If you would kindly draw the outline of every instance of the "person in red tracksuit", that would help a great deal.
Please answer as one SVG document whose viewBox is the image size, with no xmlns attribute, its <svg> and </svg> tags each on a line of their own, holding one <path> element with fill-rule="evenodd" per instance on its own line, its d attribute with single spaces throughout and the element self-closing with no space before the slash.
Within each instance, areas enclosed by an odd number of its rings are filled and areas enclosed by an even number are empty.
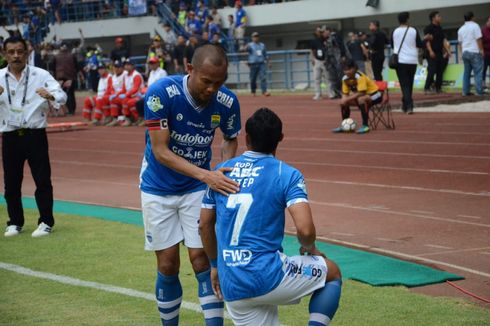
<svg viewBox="0 0 490 326">
<path fill-rule="evenodd" d="M 92 125 L 100 125 L 103 114 L 106 118 L 110 115 L 109 106 L 110 105 L 109 98 L 114 92 L 111 75 L 108 72 L 105 64 L 101 62 L 98 66 L 98 71 L 100 78 L 98 86 L 97 95 L 93 96 L 86 97 L 84 101 L 83 118 L 87 120 Z M 94 111 L 93 119 L 91 119 L 92 111 Z"/>
<path fill-rule="evenodd" d="M 113 63 L 112 86 L 113 84 L 114 93 L 109 96 L 109 101 L 110 105 L 109 110 L 109 116 L 105 124 L 105 125 L 112 126 L 117 125 L 118 123 L 117 119 L 121 112 L 122 107 L 117 104 L 118 100 L 117 99 L 118 94 L 122 94 L 121 93 L 124 87 L 125 80 L 128 72 L 124 70 L 124 67 L 122 62 L 116 59 Z"/>
<path fill-rule="evenodd" d="M 122 89 L 111 102 L 111 111 L 120 107 L 122 108 L 122 112 L 124 116 L 124 121 L 121 125 L 126 127 L 132 125 L 132 121 L 138 123 L 140 118 L 136 109 L 136 104 L 142 97 L 142 90 L 144 86 L 143 76 L 136 70 L 134 64 L 129 58 L 124 63 L 124 69 L 128 72 Z M 116 126 L 118 123 L 111 123 L 107 126 Z"/>
</svg>

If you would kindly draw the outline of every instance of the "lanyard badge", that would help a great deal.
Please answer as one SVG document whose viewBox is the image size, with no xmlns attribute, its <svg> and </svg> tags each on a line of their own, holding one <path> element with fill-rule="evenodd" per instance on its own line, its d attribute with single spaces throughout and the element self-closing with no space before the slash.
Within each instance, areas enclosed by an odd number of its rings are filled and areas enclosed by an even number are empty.
<svg viewBox="0 0 490 326">
<path fill-rule="evenodd" d="M 24 89 L 22 101 L 20 107 L 14 106 L 12 104 L 12 100 L 11 96 L 16 93 L 11 94 L 9 82 L 7 73 L 5 76 L 5 81 L 9 104 L 10 109 L 9 110 L 8 125 L 18 128 L 22 126 L 23 122 L 25 123 L 23 120 L 24 116 L 23 115 L 23 108 L 26 102 L 27 91 L 29 75 L 29 67 L 27 67 L 24 84 Z"/>
</svg>

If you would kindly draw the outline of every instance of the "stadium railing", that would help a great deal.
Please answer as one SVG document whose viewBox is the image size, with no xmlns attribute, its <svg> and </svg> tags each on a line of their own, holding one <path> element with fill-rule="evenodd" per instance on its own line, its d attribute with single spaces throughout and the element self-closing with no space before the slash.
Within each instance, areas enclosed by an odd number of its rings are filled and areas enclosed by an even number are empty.
<svg viewBox="0 0 490 326">
<path fill-rule="evenodd" d="M 310 59 L 310 50 L 287 50 L 285 51 L 268 51 L 270 68 L 267 69 L 267 83 L 269 89 L 284 90 L 298 90 L 310 87 L 312 76 L 312 69 Z M 229 64 L 227 84 L 230 87 L 236 89 L 246 89 L 249 83 L 249 69 L 247 63 L 248 54 L 244 53 L 228 53 L 230 64 Z"/>
</svg>

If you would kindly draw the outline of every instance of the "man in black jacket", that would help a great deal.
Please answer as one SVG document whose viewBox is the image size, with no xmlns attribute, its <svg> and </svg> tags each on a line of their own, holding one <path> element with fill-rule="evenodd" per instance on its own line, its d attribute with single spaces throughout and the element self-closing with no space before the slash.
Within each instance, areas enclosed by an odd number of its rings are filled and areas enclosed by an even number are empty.
<svg viewBox="0 0 490 326">
<path fill-rule="evenodd" d="M 441 26 L 441 16 L 438 11 L 432 11 L 429 15 L 430 24 L 424 28 L 424 35 L 431 35 L 432 39 L 426 43 L 426 57 L 428 64 L 428 70 L 427 77 L 424 89 L 427 95 L 431 90 L 431 87 L 434 81 L 434 74 L 436 77 L 434 90 L 439 94 L 441 92 L 443 69 L 444 71 L 444 63 L 445 41 L 446 37 Z M 446 52 L 450 55 L 451 53 L 450 49 Z"/>
<path fill-rule="evenodd" d="M 389 42 L 387 36 L 379 29 L 380 25 L 379 21 L 375 20 L 369 23 L 369 28 L 372 34 L 370 36 L 368 41 L 369 41 L 371 52 L 371 56 L 372 68 L 375 80 L 379 81 L 383 80 L 382 74 L 385 57 L 384 51 L 385 47 Z"/>
</svg>

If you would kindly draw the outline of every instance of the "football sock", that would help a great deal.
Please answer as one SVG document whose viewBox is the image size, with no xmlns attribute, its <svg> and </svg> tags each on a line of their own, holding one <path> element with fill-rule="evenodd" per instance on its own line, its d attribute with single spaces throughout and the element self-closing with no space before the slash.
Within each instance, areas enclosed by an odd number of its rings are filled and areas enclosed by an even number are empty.
<svg viewBox="0 0 490 326">
<path fill-rule="evenodd" d="M 161 320 L 163 326 L 177 326 L 179 322 L 179 312 L 182 299 L 182 287 L 178 275 L 167 276 L 158 272 L 156 282 L 156 298 Z"/>
<path fill-rule="evenodd" d="M 341 110 L 342 120 L 344 120 L 350 117 L 350 108 L 347 106 L 341 106 Z"/>
<path fill-rule="evenodd" d="M 369 116 L 369 108 L 364 104 L 359 104 L 359 109 L 361 113 L 362 118 L 362 122 L 363 126 L 368 126 Z"/>
<path fill-rule="evenodd" d="M 313 326 L 328 325 L 333 318 L 338 307 L 341 294 L 341 289 L 342 283 L 341 279 L 336 279 L 326 283 L 324 287 L 315 291 L 310 299 L 309 308 L 310 317 L 308 325 Z"/>
<path fill-rule="evenodd" d="M 199 299 L 203 312 L 206 326 L 222 326 L 224 321 L 223 317 L 224 313 L 224 302 L 216 297 L 213 291 L 211 281 L 210 273 L 211 269 L 205 270 L 207 271 L 195 274 L 198 282 L 198 295 Z"/>
</svg>

